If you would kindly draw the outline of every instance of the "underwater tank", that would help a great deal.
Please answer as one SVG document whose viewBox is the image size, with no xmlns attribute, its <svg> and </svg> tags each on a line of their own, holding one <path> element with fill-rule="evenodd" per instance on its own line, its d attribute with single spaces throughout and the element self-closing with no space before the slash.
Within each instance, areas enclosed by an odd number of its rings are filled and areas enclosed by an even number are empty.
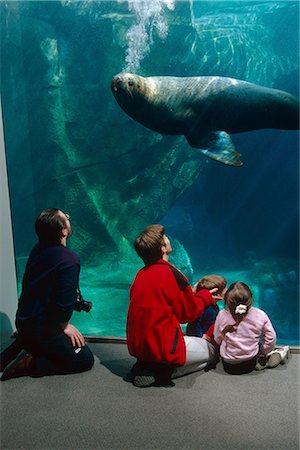
<svg viewBox="0 0 300 450">
<path fill-rule="evenodd" d="M 243 161 L 242 167 L 234 167 L 212 160 L 190 145 L 183 136 L 163 134 L 149 129 L 131 118 L 119 107 L 111 91 L 111 80 L 119 72 L 130 72 L 145 77 L 227 77 L 285 91 L 299 98 L 299 3 L 295 1 L 198 1 L 154 0 L 150 2 L 119 1 L 1 1 L 1 89 L 5 144 L 12 216 L 18 286 L 20 290 L 27 257 L 36 240 L 33 222 L 44 207 L 56 207 L 71 214 L 73 234 L 67 245 L 81 257 L 80 286 L 84 299 L 93 303 L 91 312 L 74 312 L 72 322 L 86 335 L 125 336 L 129 289 L 137 270 L 143 265 L 133 250 L 133 239 L 150 223 L 163 223 L 172 243 L 173 251 L 170 261 L 180 268 L 193 284 L 204 274 L 215 273 L 225 276 L 229 283 L 239 280 L 248 283 L 254 294 L 254 304 L 268 313 L 275 327 L 279 342 L 299 346 L 299 189 L 299 131 L 264 129 L 232 134 L 231 138 Z"/>
</svg>

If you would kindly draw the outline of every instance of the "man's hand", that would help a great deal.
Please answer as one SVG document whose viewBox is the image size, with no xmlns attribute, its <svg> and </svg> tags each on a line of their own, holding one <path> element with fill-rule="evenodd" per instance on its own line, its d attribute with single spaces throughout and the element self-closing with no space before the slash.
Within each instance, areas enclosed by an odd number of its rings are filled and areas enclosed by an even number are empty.
<svg viewBox="0 0 300 450">
<path fill-rule="evenodd" d="M 66 327 L 64 328 L 64 332 L 70 339 L 74 347 L 81 347 L 85 345 L 85 341 L 84 338 L 80 332 L 72 325 L 68 323 Z"/>
<path fill-rule="evenodd" d="M 213 294 L 216 293 L 218 290 L 218 288 L 214 288 L 208 291 L 212 294 L 213 301 L 213 304 L 215 304 L 219 301 L 222 301 L 223 300 L 223 296 L 220 294 L 219 293 L 215 295 Z"/>
</svg>

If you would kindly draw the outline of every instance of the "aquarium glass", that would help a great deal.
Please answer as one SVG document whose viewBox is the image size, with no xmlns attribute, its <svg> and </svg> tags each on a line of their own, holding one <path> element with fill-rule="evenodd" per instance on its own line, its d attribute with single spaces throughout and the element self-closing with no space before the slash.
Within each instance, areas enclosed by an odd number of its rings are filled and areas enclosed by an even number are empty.
<svg viewBox="0 0 300 450">
<path fill-rule="evenodd" d="M 255 305 L 266 311 L 274 324 L 280 343 L 299 344 L 299 310 L 298 295 L 299 251 L 298 228 L 299 206 L 299 131 L 280 129 L 265 129 L 231 134 L 231 138 L 244 164 L 236 168 L 213 160 L 188 144 L 184 136 L 163 134 L 149 129 L 127 115 L 117 103 L 111 90 L 112 77 L 123 71 L 144 76 L 209 77 L 229 77 L 284 91 L 299 97 L 299 3 L 295 1 L 188 1 L 166 0 L 136 1 L 1 1 L 1 93 L 18 284 L 19 291 L 28 254 L 35 243 L 34 220 L 44 207 L 56 207 L 71 214 L 73 233 L 67 245 L 81 257 L 80 287 L 85 299 L 94 303 L 91 312 L 74 313 L 72 321 L 86 335 L 125 336 L 129 289 L 136 272 L 143 264 L 134 251 L 132 243 L 137 234 L 150 223 L 163 223 L 172 243 L 173 251 L 170 261 L 180 268 L 194 284 L 203 274 L 216 273 L 225 276 L 229 283 L 238 280 L 248 283 L 254 293 Z M 240 114 L 238 106 L 221 112 L 231 121 Z M 248 119 L 254 120 L 255 112 Z"/>
</svg>

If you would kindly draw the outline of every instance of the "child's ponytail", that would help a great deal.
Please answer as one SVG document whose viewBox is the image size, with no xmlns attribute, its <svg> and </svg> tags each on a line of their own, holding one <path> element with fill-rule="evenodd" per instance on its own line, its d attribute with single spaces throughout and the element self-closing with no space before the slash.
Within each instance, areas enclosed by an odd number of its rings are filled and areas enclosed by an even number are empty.
<svg viewBox="0 0 300 450">
<path fill-rule="evenodd" d="M 239 282 L 231 284 L 224 296 L 225 305 L 226 305 L 235 321 L 236 324 L 228 325 L 222 330 L 221 334 L 224 339 L 226 333 L 234 332 L 239 324 L 243 319 L 252 305 L 253 301 L 252 297 L 252 293 L 249 287 L 245 283 Z"/>
</svg>

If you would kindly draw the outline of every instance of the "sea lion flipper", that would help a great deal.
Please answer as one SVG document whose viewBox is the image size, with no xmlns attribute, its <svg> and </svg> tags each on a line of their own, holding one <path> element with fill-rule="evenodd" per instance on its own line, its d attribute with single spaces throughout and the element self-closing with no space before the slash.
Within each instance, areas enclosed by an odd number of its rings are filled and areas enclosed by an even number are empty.
<svg viewBox="0 0 300 450">
<path fill-rule="evenodd" d="M 217 132 L 212 132 L 205 136 L 198 139 L 197 146 L 201 152 L 206 156 L 223 163 L 227 165 L 236 166 L 240 166 L 243 164 L 240 158 L 241 154 L 236 151 L 233 143 L 228 133 L 224 131 L 215 131 Z M 193 146 L 196 147 L 194 140 Z"/>
<path fill-rule="evenodd" d="M 235 151 L 220 151 L 219 149 L 215 150 L 209 149 L 200 149 L 200 152 L 206 156 L 210 158 L 223 163 L 224 164 L 238 167 L 242 165 L 243 165 L 243 163 L 240 159 L 241 154 Z"/>
</svg>

